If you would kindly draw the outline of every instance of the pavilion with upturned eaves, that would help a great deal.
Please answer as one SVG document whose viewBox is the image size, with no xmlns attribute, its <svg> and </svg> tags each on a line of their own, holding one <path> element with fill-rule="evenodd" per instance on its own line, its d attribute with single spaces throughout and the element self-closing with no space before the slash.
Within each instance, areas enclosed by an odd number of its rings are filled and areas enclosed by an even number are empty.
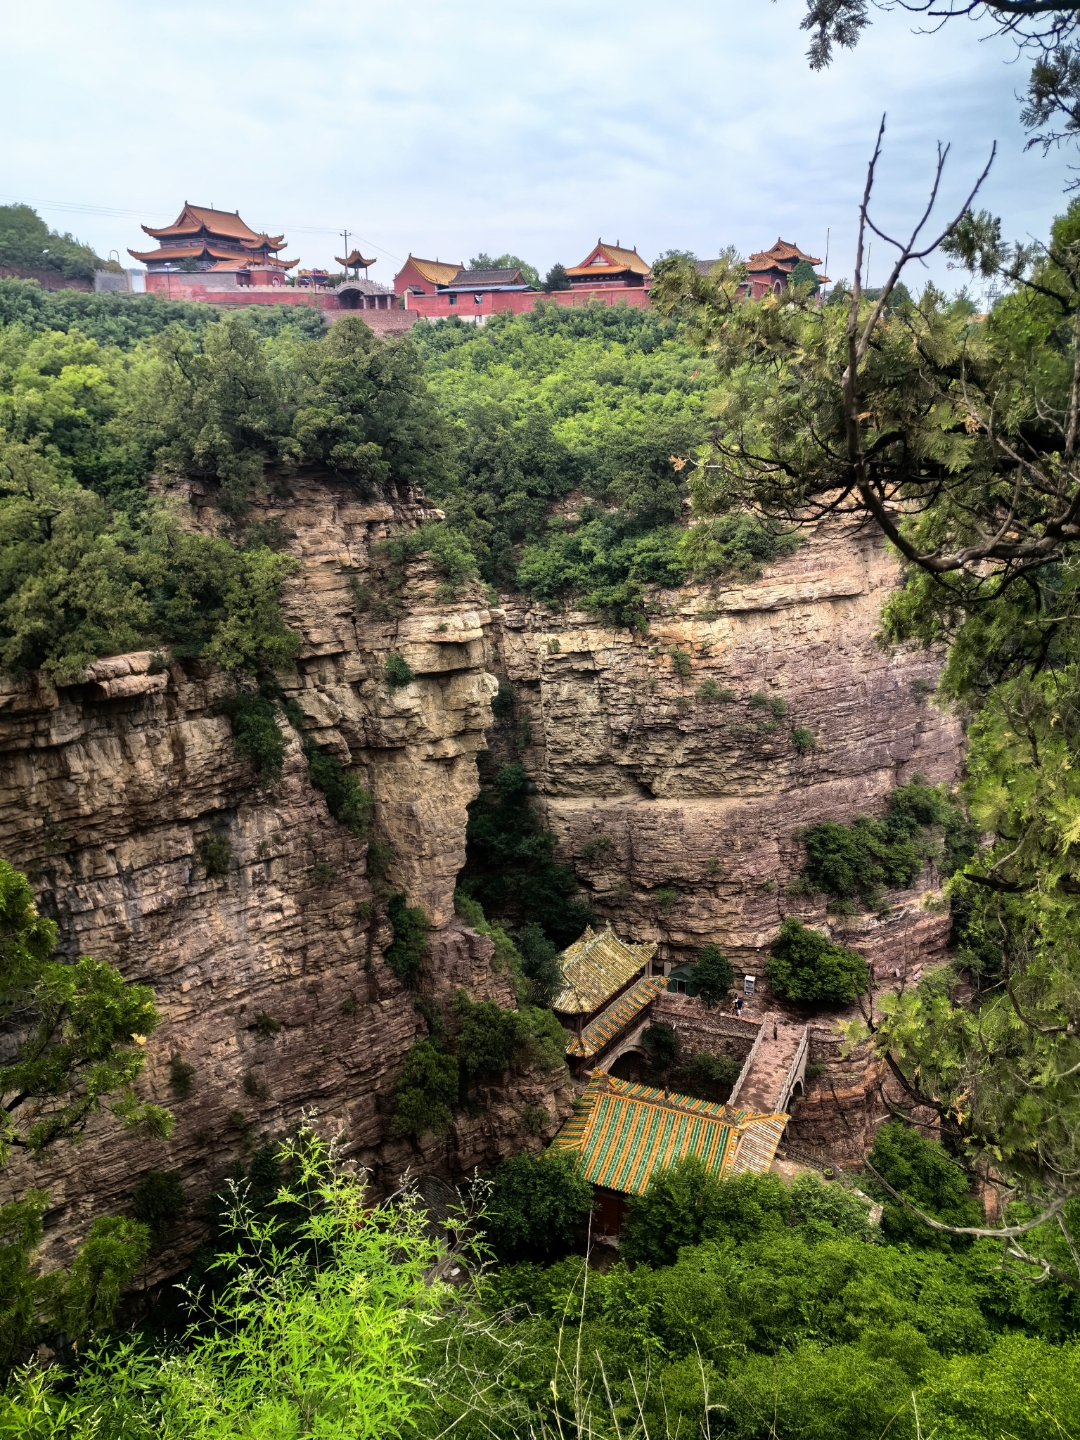
<svg viewBox="0 0 1080 1440">
<path fill-rule="evenodd" d="M 131 256 L 146 265 L 149 283 L 156 276 L 168 278 L 170 285 L 188 283 L 205 285 L 210 277 L 236 285 L 283 285 L 288 271 L 299 261 L 280 259 L 279 252 L 285 248 L 285 236 L 253 231 L 236 212 L 223 212 L 186 203 L 174 224 L 160 228 L 142 227 L 145 233 L 158 241 L 158 249 L 145 252 L 129 251 Z M 161 281 L 147 288 L 161 289 Z"/>
</svg>

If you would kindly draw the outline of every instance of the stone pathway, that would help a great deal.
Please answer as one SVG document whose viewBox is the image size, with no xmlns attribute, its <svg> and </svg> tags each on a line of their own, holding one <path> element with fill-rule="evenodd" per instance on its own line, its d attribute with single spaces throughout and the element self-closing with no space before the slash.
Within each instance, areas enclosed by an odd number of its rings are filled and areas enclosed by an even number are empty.
<svg viewBox="0 0 1080 1440">
<path fill-rule="evenodd" d="M 803 1035 L 805 1025 L 790 1022 L 776 1015 L 764 1016 L 766 1031 L 735 1102 L 738 1108 L 751 1112 L 770 1113 L 775 1110 L 780 1091 Z"/>
</svg>

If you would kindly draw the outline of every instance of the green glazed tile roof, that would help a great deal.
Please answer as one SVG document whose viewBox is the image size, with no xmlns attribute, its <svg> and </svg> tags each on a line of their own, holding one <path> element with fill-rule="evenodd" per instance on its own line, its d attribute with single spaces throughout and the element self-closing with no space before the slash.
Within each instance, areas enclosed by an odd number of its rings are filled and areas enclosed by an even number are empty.
<svg viewBox="0 0 1080 1440">
<path fill-rule="evenodd" d="M 597 1054 L 638 1016 L 664 988 L 665 981 L 662 977 L 642 979 L 614 1001 L 578 1035 L 571 1036 L 566 1047 L 566 1055 L 589 1058 Z"/>
<path fill-rule="evenodd" d="M 609 926 L 597 935 L 589 926 L 580 938 L 565 950 L 560 957 L 563 972 L 564 986 L 551 1007 L 557 1012 L 565 1014 L 588 1014 L 598 1009 L 629 981 L 642 970 L 656 952 L 656 942 L 630 944 L 622 941 Z"/>
</svg>

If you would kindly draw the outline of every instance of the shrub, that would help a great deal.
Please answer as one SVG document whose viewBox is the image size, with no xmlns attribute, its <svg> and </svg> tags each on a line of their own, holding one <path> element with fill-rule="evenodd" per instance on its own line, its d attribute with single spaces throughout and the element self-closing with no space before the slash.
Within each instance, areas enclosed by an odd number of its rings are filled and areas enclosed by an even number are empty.
<svg viewBox="0 0 1080 1440">
<path fill-rule="evenodd" d="M 525 1106 L 522 1112 L 522 1122 L 529 1133 L 535 1136 L 540 1136 L 551 1123 L 552 1118 L 548 1110 L 543 1106 L 530 1104 Z"/>
<path fill-rule="evenodd" d="M 314 787 L 324 794 L 329 812 L 334 819 L 359 838 L 366 838 L 370 829 L 373 798 L 361 785 L 355 775 L 345 769 L 336 757 L 318 749 L 310 739 L 304 739 L 304 752 L 307 759 L 310 779 Z"/>
<path fill-rule="evenodd" d="M 797 726 L 792 729 L 791 736 L 792 744 L 800 754 L 808 753 L 816 748 L 817 741 L 813 732 L 804 727 Z"/>
<path fill-rule="evenodd" d="M 929 857 L 935 859 L 943 875 L 951 875 L 973 854 L 976 837 L 973 825 L 943 784 L 932 788 L 917 778 L 908 785 L 891 791 L 885 818 L 860 817 L 849 825 L 827 820 L 808 829 L 803 836 L 808 860 L 804 871 L 811 888 L 842 898 L 860 897 L 866 904 L 874 904 L 882 886 L 906 888 L 914 882 Z"/>
<path fill-rule="evenodd" d="M 199 860 L 202 864 L 208 878 L 221 878 L 228 874 L 232 856 L 231 844 L 228 837 L 210 833 L 202 836 L 197 842 L 196 851 Z"/>
<path fill-rule="evenodd" d="M 132 1212 L 136 1220 L 147 1226 L 154 1240 L 159 1242 L 187 1204 L 187 1197 L 178 1171 L 164 1171 L 152 1169 L 140 1180 L 133 1194 Z"/>
<path fill-rule="evenodd" d="M 520 955 L 522 972 L 528 985 L 526 997 L 532 1004 L 543 1007 L 549 1006 L 562 987 L 563 977 L 560 953 L 554 943 L 546 938 L 540 924 L 531 923 L 521 926 L 516 933 L 516 944 Z"/>
<path fill-rule="evenodd" d="M 455 1042 L 455 1050 L 466 1073 L 471 1077 L 498 1073 L 511 1068 L 518 1057 L 522 1038 L 518 1011 L 503 1009 L 493 1001 L 471 1002 L 464 990 L 457 992 L 453 1008 L 462 1025 Z"/>
<path fill-rule="evenodd" d="M 765 970 L 772 988 L 781 998 L 799 1002 L 832 1005 L 849 1004 L 867 989 L 870 969 L 863 957 L 832 942 L 794 917 L 787 917 L 782 923 L 779 934 L 772 944 Z"/>
<path fill-rule="evenodd" d="M 690 1154 L 669 1168 L 655 1171 L 645 1195 L 631 1200 L 622 1236 L 622 1254 L 626 1259 L 661 1267 L 675 1263 L 682 1246 L 698 1244 L 704 1240 L 727 1238 L 743 1240 L 784 1228 L 791 1211 L 791 1197 L 781 1178 L 772 1174 L 743 1174 L 720 1181 L 698 1157 Z"/>
<path fill-rule="evenodd" d="M 402 1073 L 395 1088 L 395 1110 L 390 1126 L 390 1135 L 418 1137 L 426 1133 L 444 1134 L 452 1124 L 452 1107 L 456 1102 L 458 1090 L 458 1065 L 454 1057 L 440 1050 L 429 1040 L 419 1040 L 414 1042 L 405 1057 Z"/>
<path fill-rule="evenodd" d="M 868 1202 L 836 1183 L 827 1184 L 810 1171 L 802 1171 L 791 1182 L 791 1222 L 804 1230 L 807 1239 L 828 1240 L 838 1234 L 864 1240 L 873 1239 L 874 1230 L 870 1223 Z"/>
<path fill-rule="evenodd" d="M 191 1092 L 195 1068 L 192 1064 L 185 1062 L 179 1054 L 174 1053 L 170 1056 L 169 1067 L 169 1084 L 178 1098 L 186 1098 Z"/>
<path fill-rule="evenodd" d="M 415 677 L 414 673 L 400 654 L 392 653 L 387 658 L 384 668 L 384 677 L 388 685 L 394 688 L 403 686 L 412 681 Z"/>
<path fill-rule="evenodd" d="M 502 719 L 513 712 L 516 698 L 514 688 L 510 681 L 504 678 L 499 678 L 497 692 L 491 699 L 491 710 L 496 719 Z"/>
<path fill-rule="evenodd" d="M 649 1057 L 652 1068 L 661 1073 L 668 1071 L 674 1064 L 678 1054 L 678 1038 L 674 1029 L 666 1023 L 659 1022 L 648 1025 L 642 1036 L 642 1043 Z"/>
<path fill-rule="evenodd" d="M 275 707 L 270 700 L 258 694 L 243 693 L 227 698 L 220 708 L 230 718 L 235 752 L 250 763 L 265 787 L 281 780 L 286 741 L 278 722 Z"/>
<path fill-rule="evenodd" d="M 733 967 L 717 946 L 710 943 L 699 949 L 697 964 L 694 968 L 693 979 L 699 997 L 706 1008 L 712 1009 L 725 998 L 735 979 Z"/>
<path fill-rule="evenodd" d="M 736 697 L 735 691 L 729 688 L 719 686 L 715 679 L 710 677 L 704 680 L 698 688 L 697 693 L 698 698 L 708 703 L 731 703 L 735 701 Z"/>
<path fill-rule="evenodd" d="M 454 999 L 454 1011 L 462 1024 L 454 1047 L 466 1074 L 471 1077 L 494 1074 L 535 1063 L 551 1069 L 565 1062 L 566 1032 L 550 1011 L 527 1007 L 517 1010 L 504 1010 L 493 1001 L 471 1002 L 462 989 Z"/>
<path fill-rule="evenodd" d="M 490 916 L 504 916 L 518 924 L 536 924 L 560 947 L 571 944 L 596 918 L 589 906 L 572 898 L 579 887 L 572 867 L 554 862 L 555 835 L 543 829 L 531 798 L 535 790 L 523 765 L 517 762 L 499 767 L 493 791 L 487 791 L 470 805 L 467 829 L 467 860 L 462 884 Z"/>
<path fill-rule="evenodd" d="M 662 913 L 668 913 L 678 898 L 678 892 L 665 888 L 661 888 L 654 891 L 652 897 Z"/>
<path fill-rule="evenodd" d="M 671 1080 L 671 1087 L 679 1092 L 716 1102 L 725 1100 L 742 1068 L 741 1062 L 733 1057 L 702 1050 L 694 1053 Z"/>
<path fill-rule="evenodd" d="M 485 1220 L 488 1240 L 498 1258 L 506 1264 L 529 1260 L 550 1260 L 565 1252 L 574 1242 L 592 1207 L 592 1187 L 578 1171 L 571 1157 L 557 1150 L 548 1150 L 537 1158 L 523 1153 L 502 1161 L 495 1172 Z"/>
<path fill-rule="evenodd" d="M 668 653 L 672 661 L 672 667 L 681 678 L 687 678 L 692 672 L 693 667 L 691 656 L 687 652 L 676 646 L 669 647 Z"/>
<path fill-rule="evenodd" d="M 386 951 L 384 957 L 388 966 L 403 984 L 410 985 L 416 980 L 423 960 L 427 952 L 429 924 L 424 910 L 418 907 L 408 907 L 404 893 L 398 893 L 391 898 L 388 905 L 388 914 L 393 932 L 393 941 Z"/>
</svg>

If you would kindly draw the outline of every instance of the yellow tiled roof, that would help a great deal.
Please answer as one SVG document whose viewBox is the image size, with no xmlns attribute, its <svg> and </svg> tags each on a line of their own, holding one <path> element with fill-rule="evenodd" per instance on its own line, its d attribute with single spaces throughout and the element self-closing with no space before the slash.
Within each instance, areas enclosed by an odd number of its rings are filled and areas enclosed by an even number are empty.
<svg viewBox="0 0 1080 1440">
<path fill-rule="evenodd" d="M 568 267 L 567 274 L 572 276 L 591 275 L 597 272 L 603 273 L 604 265 L 588 263 L 598 254 L 604 254 L 608 263 L 608 268 L 622 270 L 628 269 L 633 273 L 648 275 L 652 267 L 633 249 L 607 244 L 599 240 L 597 245 L 584 262 L 576 266 Z"/>
<path fill-rule="evenodd" d="M 588 926 L 583 935 L 561 954 L 564 987 L 553 1002 L 553 1010 L 565 1014 L 588 1014 L 598 1009 L 641 970 L 654 955 L 657 947 L 655 941 L 634 945 L 621 941 L 609 926 L 598 935 Z"/>
<path fill-rule="evenodd" d="M 597 1054 L 635 1018 L 664 988 L 666 981 L 661 977 L 642 979 L 611 1003 L 579 1035 L 572 1035 L 566 1046 L 566 1055 L 589 1058 Z"/>
<path fill-rule="evenodd" d="M 450 284 L 464 265 L 429 260 L 416 257 L 410 254 L 406 262 L 411 262 L 420 275 L 431 283 L 439 285 L 446 285 Z"/>
<path fill-rule="evenodd" d="M 717 1176 L 748 1171 L 760 1173 L 769 1167 L 788 1117 L 784 1115 L 752 1115 L 731 1108 L 619 1080 L 595 1071 L 577 1110 L 555 1136 L 554 1146 L 579 1152 L 582 1174 L 593 1184 L 625 1194 L 644 1195 L 655 1170 L 672 1165 L 689 1154 L 694 1154 Z"/>
</svg>

